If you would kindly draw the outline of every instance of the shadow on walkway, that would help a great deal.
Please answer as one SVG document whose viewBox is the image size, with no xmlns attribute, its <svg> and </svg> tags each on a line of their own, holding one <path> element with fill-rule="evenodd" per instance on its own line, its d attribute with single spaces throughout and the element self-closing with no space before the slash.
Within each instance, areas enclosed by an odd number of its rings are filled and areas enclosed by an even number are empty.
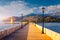
<svg viewBox="0 0 60 40">
<path fill-rule="evenodd" d="M 28 31 L 29 29 L 28 25 L 29 24 L 25 25 L 21 28 L 13 33 L 7 36 L 0 40 L 27 40 Z"/>
</svg>

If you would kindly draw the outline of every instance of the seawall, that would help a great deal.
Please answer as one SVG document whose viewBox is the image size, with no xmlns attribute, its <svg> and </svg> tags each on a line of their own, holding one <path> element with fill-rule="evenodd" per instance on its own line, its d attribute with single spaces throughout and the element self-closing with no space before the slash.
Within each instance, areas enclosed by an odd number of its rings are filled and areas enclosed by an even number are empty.
<svg viewBox="0 0 60 40">
<path fill-rule="evenodd" d="M 44 28 L 44 33 L 45 33 L 54 40 L 60 40 L 60 34 L 56 32 L 46 28 Z M 39 25 L 34 23 L 38 29 L 39 28 L 42 32 L 42 26 Z"/>
<path fill-rule="evenodd" d="M 21 29 L 21 26 L 22 25 L 19 25 L 15 27 L 12 26 L 11 28 L 4 30 L 0 31 L 0 39 L 1 39 L 11 34 L 20 29 Z M 22 27 L 23 27 L 28 24 L 27 22 L 23 22 L 23 26 Z"/>
</svg>

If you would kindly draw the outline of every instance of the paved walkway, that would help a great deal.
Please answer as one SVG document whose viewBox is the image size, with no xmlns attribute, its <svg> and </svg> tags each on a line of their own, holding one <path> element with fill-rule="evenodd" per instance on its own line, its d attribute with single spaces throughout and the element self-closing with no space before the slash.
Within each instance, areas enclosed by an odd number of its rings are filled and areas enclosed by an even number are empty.
<svg viewBox="0 0 60 40">
<path fill-rule="evenodd" d="M 29 26 L 29 28 L 27 40 L 53 40 L 45 34 L 41 34 L 41 30 L 36 27 L 33 23 L 30 23 Z"/>
<path fill-rule="evenodd" d="M 41 34 L 41 32 L 33 23 L 29 23 L 29 25 L 27 25 L 21 29 L 20 29 L 14 33 L 2 39 L 3 40 L 53 40 L 45 34 Z"/>
</svg>

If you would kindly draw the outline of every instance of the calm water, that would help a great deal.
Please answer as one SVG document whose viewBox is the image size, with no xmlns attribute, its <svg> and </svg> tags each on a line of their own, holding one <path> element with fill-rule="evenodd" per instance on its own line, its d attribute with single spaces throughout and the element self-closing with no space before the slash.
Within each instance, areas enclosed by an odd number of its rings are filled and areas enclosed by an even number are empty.
<svg viewBox="0 0 60 40">
<path fill-rule="evenodd" d="M 4 23 L 0 21 L 0 31 L 1 31 L 14 27 L 21 25 L 19 24 L 4 24 Z"/>
<path fill-rule="evenodd" d="M 44 27 L 54 31 L 58 33 L 60 33 L 60 23 L 44 23 Z M 12 24 L 14 25 L 10 24 L 4 24 L 4 23 L 0 21 L 0 31 L 5 30 L 10 28 L 15 27 L 19 25 L 21 24 Z M 42 23 L 39 23 L 37 24 L 42 26 Z"/>
<path fill-rule="evenodd" d="M 60 23 L 44 23 L 44 27 L 54 31 L 58 33 L 60 33 Z M 42 26 L 42 23 L 39 23 L 37 24 Z"/>
</svg>

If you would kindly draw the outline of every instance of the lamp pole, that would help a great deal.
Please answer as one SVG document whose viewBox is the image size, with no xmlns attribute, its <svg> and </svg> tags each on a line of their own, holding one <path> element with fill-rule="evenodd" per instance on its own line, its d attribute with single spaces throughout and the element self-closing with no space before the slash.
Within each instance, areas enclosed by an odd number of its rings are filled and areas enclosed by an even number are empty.
<svg viewBox="0 0 60 40">
<path fill-rule="evenodd" d="M 43 15 L 42 14 L 43 21 L 42 30 L 42 34 L 44 34 L 44 13 L 45 9 L 46 8 L 42 7 L 42 11 Z"/>
<path fill-rule="evenodd" d="M 23 21 L 22 23 L 23 17 L 23 12 L 21 15 L 21 28 L 23 28 Z"/>
</svg>

